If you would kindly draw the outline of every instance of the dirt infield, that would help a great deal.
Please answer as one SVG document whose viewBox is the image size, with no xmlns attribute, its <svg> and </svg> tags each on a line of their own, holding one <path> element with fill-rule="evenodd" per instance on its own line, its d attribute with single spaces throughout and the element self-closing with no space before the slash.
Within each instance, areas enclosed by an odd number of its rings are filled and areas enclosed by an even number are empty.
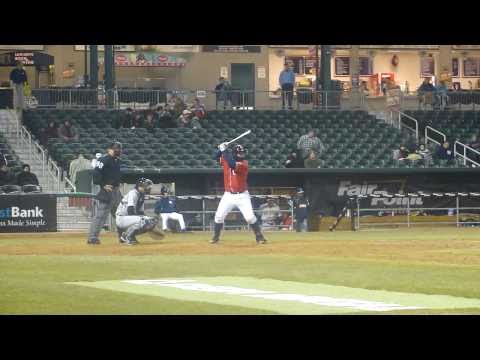
<svg viewBox="0 0 480 360">
<path fill-rule="evenodd" d="M 217 245 L 208 244 L 210 233 L 168 234 L 163 240 L 155 241 L 146 236 L 139 236 L 140 245 L 131 247 L 119 244 L 114 233 L 106 233 L 102 235 L 102 245 L 92 246 L 85 243 L 86 235 L 81 233 L 0 234 L 0 255 L 103 255 L 126 256 L 157 255 L 264 255 L 299 256 L 336 258 L 369 259 L 392 261 L 406 261 L 462 265 L 480 265 L 480 234 L 478 229 L 456 228 L 447 229 L 421 229 L 363 232 L 306 233 L 276 232 L 266 233 L 269 242 L 266 246 L 257 245 L 248 232 L 226 232 L 221 243 Z"/>
</svg>

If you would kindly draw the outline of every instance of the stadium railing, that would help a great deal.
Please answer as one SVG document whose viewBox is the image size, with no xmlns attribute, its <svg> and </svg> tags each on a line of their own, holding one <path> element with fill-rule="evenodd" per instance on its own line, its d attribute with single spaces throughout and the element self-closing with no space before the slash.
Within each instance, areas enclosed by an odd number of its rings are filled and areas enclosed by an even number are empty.
<svg viewBox="0 0 480 360">
<path fill-rule="evenodd" d="M 32 89 L 32 95 L 35 99 L 31 106 L 37 108 L 54 108 L 71 109 L 78 108 L 111 109 L 124 109 L 128 107 L 136 109 L 145 109 L 152 105 L 166 104 L 172 96 L 179 96 L 186 104 L 191 104 L 195 98 L 199 98 L 207 110 L 224 109 L 224 101 L 227 100 L 226 109 L 248 110 L 252 109 L 265 110 L 282 110 L 282 91 L 231 90 L 220 92 L 204 89 L 157 89 L 135 88 L 117 88 L 106 91 L 102 89 L 70 88 L 58 88 L 50 89 Z M 365 107 L 365 95 L 359 91 L 346 91 L 340 90 L 318 91 L 308 88 L 298 88 L 293 91 L 292 98 L 292 108 L 296 110 L 323 110 L 346 109 L 358 109 Z"/>
<path fill-rule="evenodd" d="M 391 194 L 385 193 L 381 194 L 359 195 L 350 199 L 353 205 L 348 214 L 354 217 L 354 231 L 362 228 L 397 227 L 408 227 L 427 225 L 475 226 L 480 225 L 480 193 L 472 192 L 412 192 L 414 193 Z M 377 203 L 384 205 L 376 207 L 366 204 L 376 198 Z"/>
<path fill-rule="evenodd" d="M 454 144 L 454 149 L 455 159 L 457 156 L 463 159 L 463 164 L 467 166 L 467 163 L 472 164 L 476 166 L 480 166 L 480 164 L 476 161 L 472 160 L 467 154 L 478 159 L 480 159 L 480 152 L 465 144 L 464 144 L 457 140 Z M 457 146 L 459 146 L 464 149 L 460 151 L 457 150 Z"/>
<path fill-rule="evenodd" d="M 429 126 L 426 126 L 425 129 L 425 146 L 428 146 L 428 141 L 433 142 L 439 145 L 443 144 L 446 140 L 447 138 L 445 134 Z M 432 132 L 438 135 L 442 138 L 442 141 L 439 141 L 434 138 L 430 136 L 429 137 L 429 132 Z"/>
<path fill-rule="evenodd" d="M 418 120 L 409 115 L 397 110 L 392 110 L 387 118 L 387 122 L 390 122 L 390 125 L 394 126 L 400 130 L 404 128 L 414 133 L 416 141 L 420 140 L 419 139 L 419 125 Z"/>
</svg>

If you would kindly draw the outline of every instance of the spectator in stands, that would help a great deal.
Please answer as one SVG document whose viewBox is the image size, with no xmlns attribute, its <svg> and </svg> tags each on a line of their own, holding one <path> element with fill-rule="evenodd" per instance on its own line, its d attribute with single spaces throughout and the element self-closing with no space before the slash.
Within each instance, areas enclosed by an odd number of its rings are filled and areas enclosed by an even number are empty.
<svg viewBox="0 0 480 360">
<path fill-rule="evenodd" d="M 399 150 L 398 156 L 398 160 L 403 160 L 407 159 L 410 153 L 410 152 L 406 146 L 404 145 L 400 145 Z"/>
<path fill-rule="evenodd" d="M 193 106 L 192 104 L 191 110 L 196 117 L 200 120 L 203 120 L 206 116 L 206 112 L 205 107 L 202 103 L 201 105 L 200 99 L 196 98 L 194 100 Z"/>
<path fill-rule="evenodd" d="M 169 108 L 169 110 L 175 118 L 181 115 L 182 113 L 187 107 L 184 101 L 180 97 L 176 95 L 172 95 L 172 96 L 168 102 Z"/>
<path fill-rule="evenodd" d="M 23 67 L 23 63 L 20 61 L 16 61 L 16 68 L 11 71 L 10 75 L 10 79 L 12 86 L 14 89 L 14 109 L 24 109 L 24 87 L 26 82 L 28 81 L 26 72 Z"/>
<path fill-rule="evenodd" d="M 259 211 L 261 212 L 261 223 L 263 228 L 271 228 L 276 226 L 281 223 L 282 218 L 279 205 L 274 201 L 276 200 L 269 198 L 267 202 L 259 207 Z"/>
<path fill-rule="evenodd" d="M 52 120 L 50 120 L 48 124 L 47 128 L 44 128 L 40 129 L 39 137 L 39 141 L 42 146 L 47 147 L 48 145 L 48 140 L 52 138 L 57 138 L 58 136 L 58 128 L 56 122 Z"/>
<path fill-rule="evenodd" d="M 304 163 L 303 159 L 299 156 L 297 151 L 295 150 L 288 155 L 287 159 L 284 164 L 286 168 L 302 168 L 304 167 Z"/>
<path fill-rule="evenodd" d="M 155 120 L 154 117 L 154 113 L 150 112 L 148 112 L 145 119 L 143 126 L 145 128 L 150 131 L 153 131 L 157 125 Z"/>
<path fill-rule="evenodd" d="M 292 110 L 292 105 L 293 95 L 295 83 L 295 74 L 288 63 L 284 64 L 284 70 L 280 73 L 279 78 L 279 83 L 281 87 L 282 91 L 282 109 L 285 109 L 285 103 L 287 99 L 288 105 L 288 109 Z"/>
<path fill-rule="evenodd" d="M 428 166 L 430 164 L 432 157 L 432 155 L 429 149 L 425 147 L 425 145 L 424 144 L 420 144 L 419 148 L 416 151 L 417 154 L 423 158 L 424 164 Z"/>
<path fill-rule="evenodd" d="M 315 132 L 312 128 L 307 134 L 300 137 L 297 143 L 297 147 L 300 151 L 302 159 L 306 159 L 309 155 L 311 150 L 314 150 L 319 156 L 324 150 L 324 146 L 318 137 L 315 136 Z"/>
<path fill-rule="evenodd" d="M 120 117 L 118 121 L 115 122 L 114 127 L 118 129 L 119 128 L 121 127 L 126 128 L 131 128 L 133 125 L 134 121 L 135 113 L 132 108 L 130 108 L 130 107 L 126 109 L 124 114 Z"/>
<path fill-rule="evenodd" d="M 78 157 L 70 162 L 69 171 L 69 176 L 72 183 L 76 186 L 76 177 L 78 172 L 84 170 L 90 170 L 92 165 L 91 161 L 85 158 L 82 153 L 78 153 Z"/>
<path fill-rule="evenodd" d="M 216 98 L 216 107 L 218 110 L 218 106 L 221 101 L 223 104 L 224 111 L 229 103 L 231 108 L 231 92 L 232 88 L 230 84 L 224 77 L 220 77 L 219 79 L 219 83 L 217 84 L 215 88 Z"/>
<path fill-rule="evenodd" d="M 454 152 L 450 145 L 449 141 L 445 141 L 441 146 L 439 146 L 435 155 L 436 158 L 442 160 L 446 160 L 453 161 L 454 157 Z"/>
<path fill-rule="evenodd" d="M 139 128 L 143 127 L 144 121 L 143 115 L 141 113 L 137 112 L 136 112 L 133 117 L 131 129 Z"/>
<path fill-rule="evenodd" d="M 432 105 L 433 101 L 433 94 L 435 91 L 435 87 L 430 81 L 432 80 L 429 78 L 425 78 L 423 82 L 417 90 L 419 101 L 420 106 Z"/>
<path fill-rule="evenodd" d="M 447 85 L 445 81 L 440 81 L 438 86 L 436 87 L 435 98 L 434 104 L 435 108 L 438 108 L 443 111 L 448 104 L 448 97 L 447 92 L 448 90 Z"/>
<path fill-rule="evenodd" d="M 11 172 L 6 163 L 3 163 L 0 167 L 0 186 L 9 185 L 14 185 L 16 184 L 16 180 L 14 176 Z"/>
<path fill-rule="evenodd" d="M 178 118 L 177 121 L 177 126 L 180 127 L 186 127 L 195 129 L 200 128 L 201 128 L 201 126 L 197 118 L 193 115 L 191 111 L 186 109 L 182 113 Z"/>
<path fill-rule="evenodd" d="M 316 154 L 315 151 L 311 150 L 309 156 L 304 162 L 304 167 L 307 168 L 320 168 L 322 164 L 320 159 L 318 159 Z"/>
<path fill-rule="evenodd" d="M 58 136 L 66 142 L 76 141 L 79 139 L 79 135 L 77 131 L 72 125 L 69 120 L 65 120 L 64 124 L 58 129 Z"/>
<path fill-rule="evenodd" d="M 156 111 L 158 120 L 158 124 L 160 128 L 171 128 L 176 126 L 175 122 L 171 114 L 167 109 L 162 106 L 158 106 Z"/>
<path fill-rule="evenodd" d="M 27 185 L 39 185 L 39 183 L 38 179 L 36 175 L 30 171 L 30 166 L 26 164 L 25 163 L 22 167 L 23 171 L 18 174 L 16 178 L 16 184 L 20 186 Z"/>
</svg>

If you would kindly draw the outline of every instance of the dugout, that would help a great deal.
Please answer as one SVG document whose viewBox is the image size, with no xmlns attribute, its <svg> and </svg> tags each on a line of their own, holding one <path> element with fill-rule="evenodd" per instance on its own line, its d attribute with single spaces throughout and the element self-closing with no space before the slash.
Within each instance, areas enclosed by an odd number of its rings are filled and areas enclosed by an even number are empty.
<svg viewBox="0 0 480 360">
<path fill-rule="evenodd" d="M 436 191 L 441 192 L 477 192 L 480 188 L 478 179 L 480 174 L 480 168 L 386 168 L 381 169 L 251 169 L 249 175 L 249 186 L 252 190 L 257 187 L 292 187 L 303 186 L 311 203 L 312 225 L 319 216 L 337 216 L 345 204 L 349 196 L 388 193 L 403 193 L 423 191 L 428 192 Z M 217 194 L 223 186 L 223 177 L 221 169 L 160 169 L 156 171 L 123 171 L 122 176 L 122 181 L 133 184 L 139 176 L 147 177 L 156 183 L 175 183 L 176 195 Z M 79 175 L 83 182 L 91 183 L 91 170 L 85 170 L 84 175 Z M 383 206 L 381 200 L 372 200 L 371 206 Z M 83 184 L 82 190 L 89 189 L 88 184 Z"/>
</svg>

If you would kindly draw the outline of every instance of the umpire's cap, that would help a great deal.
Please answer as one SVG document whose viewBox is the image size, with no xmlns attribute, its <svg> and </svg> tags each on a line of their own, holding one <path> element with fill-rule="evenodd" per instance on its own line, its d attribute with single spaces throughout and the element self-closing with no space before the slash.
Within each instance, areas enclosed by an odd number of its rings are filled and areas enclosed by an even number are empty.
<svg viewBox="0 0 480 360">
<path fill-rule="evenodd" d="M 299 194 L 303 194 L 304 192 L 303 188 L 301 187 L 297 187 L 296 191 L 298 195 Z"/>
<path fill-rule="evenodd" d="M 113 149 L 117 148 L 122 149 L 122 145 L 119 141 L 115 140 L 113 141 L 109 144 L 108 148 Z"/>
</svg>

